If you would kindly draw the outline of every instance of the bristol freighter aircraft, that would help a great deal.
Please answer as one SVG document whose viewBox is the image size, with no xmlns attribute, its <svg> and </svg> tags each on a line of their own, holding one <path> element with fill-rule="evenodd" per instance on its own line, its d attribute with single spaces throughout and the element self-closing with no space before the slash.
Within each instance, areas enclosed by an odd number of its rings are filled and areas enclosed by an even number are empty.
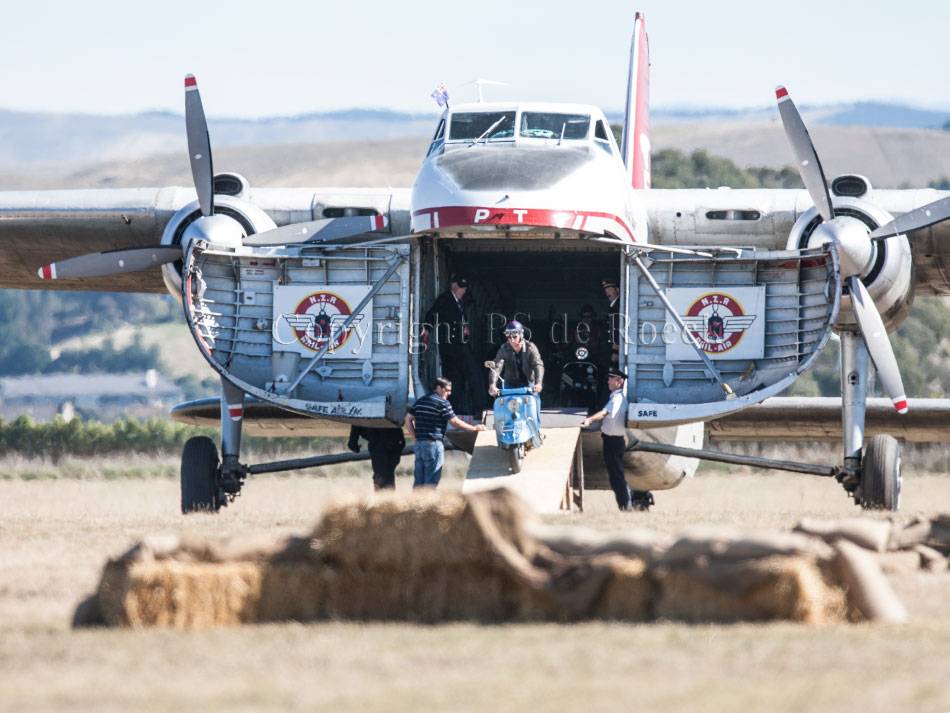
<svg viewBox="0 0 950 713">
<path fill-rule="evenodd" d="M 438 345 L 419 340 L 424 314 L 455 271 L 467 274 L 477 285 L 471 347 L 486 358 L 493 356 L 508 318 L 525 322 L 552 375 L 541 396 L 546 417 L 557 418 L 565 385 L 576 379 L 554 362 L 562 316 L 576 314 L 606 277 L 616 281 L 621 295 L 612 326 L 618 365 L 629 374 L 627 481 L 640 491 L 672 488 L 694 473 L 699 456 L 742 463 L 742 458 L 701 450 L 704 426 L 724 439 L 841 439 L 844 451 L 840 465 L 756 462 L 836 478 L 861 507 L 897 509 L 900 501 L 900 440 L 946 440 L 947 403 L 906 399 L 887 335 L 903 322 L 916 294 L 946 294 L 950 288 L 946 234 L 950 199 L 932 190 L 875 191 L 862 175 L 838 176 L 828 185 L 804 125 L 786 89 L 777 90 L 778 108 L 807 190 L 651 190 L 648 115 L 648 49 L 643 15 L 635 17 L 622 143 L 618 148 L 603 112 L 587 105 L 476 102 L 445 107 L 412 190 L 331 188 L 252 188 L 239 173 L 215 173 L 205 117 L 194 76 L 185 79 L 186 127 L 194 187 L 0 193 L 0 288 L 169 292 L 180 301 L 197 348 L 221 378 L 221 396 L 180 405 L 171 414 L 183 422 L 221 425 L 220 443 L 201 437 L 189 441 L 182 456 L 182 510 L 218 509 L 237 495 L 248 475 L 312 464 L 317 460 L 249 465 L 241 461 L 241 435 L 345 435 L 352 424 L 400 428 L 408 406 L 439 374 Z M 842 400 L 807 400 L 775 397 L 810 368 L 834 331 L 840 335 Z M 607 487 L 596 430 L 582 433 L 569 486 Z M 869 363 L 873 362 L 890 400 L 867 400 Z M 460 432 L 449 434 L 461 447 L 472 448 Z"/>
</svg>

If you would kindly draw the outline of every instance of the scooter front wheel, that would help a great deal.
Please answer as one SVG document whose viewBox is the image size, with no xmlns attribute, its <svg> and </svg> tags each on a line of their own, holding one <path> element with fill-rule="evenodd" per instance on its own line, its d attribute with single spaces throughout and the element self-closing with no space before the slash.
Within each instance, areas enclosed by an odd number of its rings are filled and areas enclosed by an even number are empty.
<svg viewBox="0 0 950 713">
<path fill-rule="evenodd" d="M 518 445 L 508 450 L 509 465 L 513 473 L 519 473 L 522 468 L 525 452 L 525 444 L 518 444 Z"/>
</svg>

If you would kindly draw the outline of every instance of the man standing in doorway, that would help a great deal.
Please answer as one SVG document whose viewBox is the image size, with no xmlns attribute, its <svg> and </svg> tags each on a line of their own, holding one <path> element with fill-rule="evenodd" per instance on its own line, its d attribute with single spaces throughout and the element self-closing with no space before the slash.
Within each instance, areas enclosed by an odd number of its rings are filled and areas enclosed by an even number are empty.
<svg viewBox="0 0 950 713">
<path fill-rule="evenodd" d="M 606 299 L 609 301 L 607 326 L 608 330 L 608 341 L 609 347 L 608 366 L 619 367 L 620 317 L 620 291 L 616 281 L 605 278 L 602 283 Z"/>
<path fill-rule="evenodd" d="M 484 424 L 470 425 L 461 420 L 454 412 L 448 399 L 452 391 L 452 382 L 444 377 L 437 377 L 430 393 L 420 398 L 408 409 L 405 419 L 405 427 L 410 436 L 416 440 L 415 453 L 414 488 L 425 487 L 436 487 L 440 481 L 444 462 L 444 449 L 443 440 L 448 423 L 459 429 L 467 431 L 485 431 Z"/>
<path fill-rule="evenodd" d="M 437 298 L 425 316 L 425 324 L 421 334 L 424 343 L 428 348 L 434 343 L 438 343 L 442 375 L 454 384 L 458 391 L 449 398 L 454 410 L 460 413 L 476 415 L 484 401 L 481 390 L 482 377 L 473 354 L 471 323 L 468 313 L 467 293 L 470 281 L 463 274 L 453 274 L 450 280 L 450 287 Z"/>
<path fill-rule="evenodd" d="M 603 443 L 603 456 L 611 487 L 615 494 L 617 504 L 621 511 L 646 510 L 655 502 L 650 491 L 631 491 L 626 481 L 623 463 L 623 456 L 626 449 L 626 418 L 628 403 L 624 393 L 624 387 L 627 375 L 618 369 L 610 368 L 608 375 L 608 385 L 610 396 L 604 408 L 584 420 L 583 427 L 588 428 L 592 422 L 602 420 L 601 434 Z"/>
</svg>

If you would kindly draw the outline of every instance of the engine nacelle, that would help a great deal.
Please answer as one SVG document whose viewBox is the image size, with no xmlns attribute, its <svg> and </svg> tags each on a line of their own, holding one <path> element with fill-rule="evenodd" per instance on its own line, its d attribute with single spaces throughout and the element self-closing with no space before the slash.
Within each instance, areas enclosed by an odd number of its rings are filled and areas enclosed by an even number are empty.
<svg viewBox="0 0 950 713">
<path fill-rule="evenodd" d="M 273 220 L 261 209 L 239 197 L 215 194 L 214 214 L 235 222 L 235 233 L 242 231 L 246 236 L 271 230 L 277 227 Z M 162 245 L 182 245 L 182 240 L 189 226 L 202 215 L 196 201 L 185 206 L 175 214 L 166 226 L 161 241 Z M 181 302 L 181 279 L 182 261 L 176 261 L 162 266 L 163 280 L 169 292 L 177 301 Z M 215 177 L 216 189 L 220 175 Z"/>
<path fill-rule="evenodd" d="M 913 303 L 915 295 L 914 265 L 907 236 L 901 235 L 886 240 L 872 241 L 870 260 L 861 277 L 881 315 L 888 333 L 896 330 L 905 319 Z M 835 215 L 847 216 L 863 223 L 870 231 L 893 220 L 893 216 L 871 202 L 870 184 L 861 176 L 842 176 L 832 182 L 833 193 L 831 197 Z M 812 206 L 800 216 L 791 230 L 786 247 L 790 249 L 801 249 L 809 246 L 809 242 L 815 242 L 815 230 L 823 221 L 816 208 Z M 836 324 L 837 328 L 857 328 L 851 305 L 850 295 L 845 285 L 842 295 L 841 306 Z M 865 189 L 862 193 L 857 188 L 863 180 Z"/>
</svg>

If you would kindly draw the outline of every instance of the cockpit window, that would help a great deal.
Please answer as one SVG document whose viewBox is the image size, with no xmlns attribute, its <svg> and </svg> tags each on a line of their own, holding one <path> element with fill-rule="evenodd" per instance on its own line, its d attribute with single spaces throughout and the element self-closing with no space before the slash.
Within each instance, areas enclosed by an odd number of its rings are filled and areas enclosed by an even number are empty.
<svg viewBox="0 0 950 713">
<path fill-rule="evenodd" d="M 474 141 L 478 139 L 486 140 L 512 138 L 514 134 L 515 111 L 505 112 L 471 112 L 454 114 L 451 119 L 449 140 L 469 140 Z"/>
<path fill-rule="evenodd" d="M 442 138 L 443 138 L 445 125 L 445 120 L 441 119 L 438 126 L 432 141 L 437 141 Z"/>
<path fill-rule="evenodd" d="M 569 140 L 586 140 L 589 134 L 590 116 L 582 114 L 571 114 L 544 112 L 523 112 L 521 119 L 520 136 L 530 138 L 560 139 Z"/>
</svg>

